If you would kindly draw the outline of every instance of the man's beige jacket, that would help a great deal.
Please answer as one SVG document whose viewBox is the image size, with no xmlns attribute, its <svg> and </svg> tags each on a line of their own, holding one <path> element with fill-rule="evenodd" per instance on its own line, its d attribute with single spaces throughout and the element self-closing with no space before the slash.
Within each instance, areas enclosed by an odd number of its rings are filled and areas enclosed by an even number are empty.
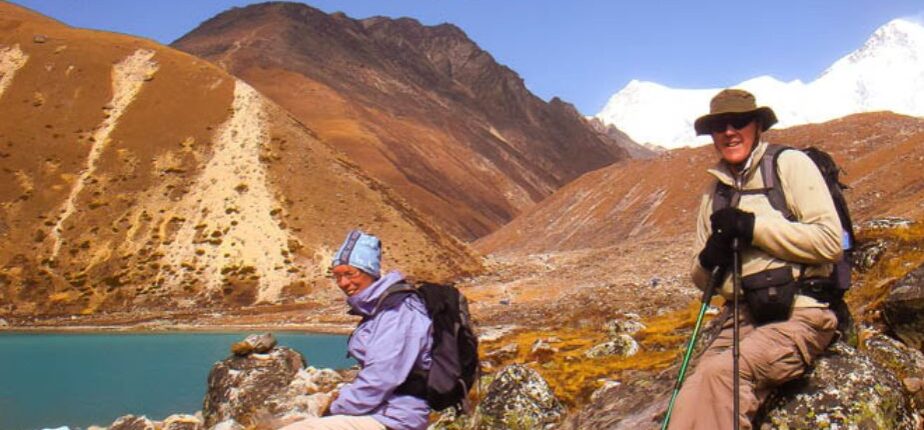
<svg viewBox="0 0 924 430">
<path fill-rule="evenodd" d="M 798 278 L 803 267 L 805 276 L 828 276 L 831 272 L 833 265 L 842 255 L 841 238 L 842 228 L 834 204 L 822 175 L 812 160 L 801 151 L 789 150 L 781 152 L 778 159 L 780 185 L 796 221 L 788 221 L 782 213 L 772 208 L 765 193 L 743 194 L 737 207 L 741 210 L 755 214 L 753 242 L 742 251 L 742 277 L 787 265 L 792 267 L 794 278 Z M 698 255 L 711 233 L 710 217 L 712 209 L 715 186 L 714 181 L 704 190 L 698 214 L 697 231 L 694 247 Z M 754 151 L 741 176 L 741 190 L 756 190 L 764 187 L 761 171 L 761 159 L 767 147 L 767 142 L 760 142 Z M 718 164 L 707 171 L 718 180 L 735 188 L 735 178 L 725 162 L 720 160 Z M 698 288 L 705 289 L 710 275 L 701 265 L 696 255 L 693 260 L 692 278 Z M 797 295 L 794 307 L 822 307 L 826 306 L 807 296 Z M 721 289 L 721 295 L 727 299 L 732 299 L 732 281 L 730 270 Z"/>
</svg>

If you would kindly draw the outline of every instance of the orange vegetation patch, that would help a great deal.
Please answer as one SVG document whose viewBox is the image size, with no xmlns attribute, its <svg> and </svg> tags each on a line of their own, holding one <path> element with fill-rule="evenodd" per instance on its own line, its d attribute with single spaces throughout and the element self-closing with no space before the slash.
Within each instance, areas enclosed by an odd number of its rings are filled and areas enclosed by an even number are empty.
<svg viewBox="0 0 924 430">
<path fill-rule="evenodd" d="M 893 283 L 924 263 L 924 224 L 919 220 L 907 228 L 867 230 L 861 231 L 858 235 L 857 242 L 862 243 L 878 242 L 886 244 L 884 253 L 870 269 L 856 276 L 853 282 L 853 286 L 846 296 L 846 300 L 858 322 L 862 321 L 871 322 L 878 318 L 878 310 L 890 291 Z"/>
<path fill-rule="evenodd" d="M 699 303 L 691 303 L 688 307 L 659 315 L 643 321 L 646 328 L 633 335 L 640 347 L 638 353 L 630 357 L 614 357 L 586 358 L 585 353 L 593 347 L 608 340 L 607 334 L 601 328 L 591 327 L 541 331 L 521 331 L 498 340 L 482 343 L 482 351 L 491 351 L 515 343 L 519 349 L 516 357 L 503 361 L 499 366 L 515 363 L 527 363 L 541 374 L 561 401 L 570 407 L 586 403 L 593 392 L 599 388 L 608 380 L 619 380 L 625 370 L 658 371 L 672 366 L 680 359 L 699 310 Z M 539 340 L 558 350 L 553 353 L 532 352 L 533 346 Z"/>
</svg>

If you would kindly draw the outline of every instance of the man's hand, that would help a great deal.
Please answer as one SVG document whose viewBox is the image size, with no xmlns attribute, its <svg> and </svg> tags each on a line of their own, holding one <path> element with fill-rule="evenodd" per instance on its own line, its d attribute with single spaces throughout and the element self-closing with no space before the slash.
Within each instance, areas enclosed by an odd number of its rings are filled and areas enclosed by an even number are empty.
<svg viewBox="0 0 924 430">
<path fill-rule="evenodd" d="M 703 249 L 698 255 L 700 265 L 708 271 L 710 271 L 717 266 L 726 267 L 731 267 L 733 260 L 733 252 L 730 239 L 718 235 L 713 233 L 708 239 Z"/>
<path fill-rule="evenodd" d="M 753 238 L 753 232 L 755 221 L 755 217 L 753 213 L 746 212 L 737 208 L 727 207 L 719 210 L 713 213 L 710 218 L 713 235 L 719 237 L 731 245 L 733 238 L 738 238 L 741 245 L 751 245 Z"/>
</svg>

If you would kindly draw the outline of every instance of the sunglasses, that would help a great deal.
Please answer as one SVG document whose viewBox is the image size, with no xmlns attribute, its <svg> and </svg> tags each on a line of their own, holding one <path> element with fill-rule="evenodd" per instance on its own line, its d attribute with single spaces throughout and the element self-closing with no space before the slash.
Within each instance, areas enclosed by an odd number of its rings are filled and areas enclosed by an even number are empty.
<svg viewBox="0 0 924 430">
<path fill-rule="evenodd" d="M 736 130 L 741 130 L 755 120 L 755 115 L 737 115 L 726 117 L 718 118 L 712 121 L 708 125 L 708 131 L 712 133 L 720 133 L 726 131 L 729 125 Z"/>
</svg>

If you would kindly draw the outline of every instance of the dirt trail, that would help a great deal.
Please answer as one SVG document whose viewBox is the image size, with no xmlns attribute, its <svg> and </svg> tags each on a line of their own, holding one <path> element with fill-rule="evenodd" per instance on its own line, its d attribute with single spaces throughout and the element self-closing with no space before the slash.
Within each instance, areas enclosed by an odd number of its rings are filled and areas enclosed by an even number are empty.
<svg viewBox="0 0 924 430">
<path fill-rule="evenodd" d="M 266 124 L 266 114 L 261 96 L 247 84 L 236 81 L 232 116 L 216 132 L 212 157 L 177 211 L 186 221 L 177 233 L 172 245 L 164 251 L 171 267 L 185 269 L 167 277 L 168 282 L 178 286 L 187 275 L 208 280 L 208 288 L 213 291 L 222 288 L 225 275 L 231 272 L 245 273 L 260 280 L 256 300 L 273 300 L 278 297 L 282 288 L 291 282 L 292 277 L 286 270 L 291 266 L 284 255 L 288 252 L 289 234 L 280 225 L 280 220 L 275 217 L 281 207 L 270 190 L 260 154 L 261 148 L 269 139 Z"/>
<path fill-rule="evenodd" d="M 11 47 L 0 47 L 0 99 L 11 83 L 17 71 L 27 62 L 29 57 L 23 52 L 18 44 Z"/>
<path fill-rule="evenodd" d="M 151 79 L 158 69 L 158 64 L 151 59 L 156 55 L 153 51 L 140 49 L 113 66 L 111 77 L 113 94 L 111 101 L 107 106 L 108 116 L 96 129 L 91 140 L 93 144 L 88 155 L 86 167 L 77 178 L 69 195 L 63 206 L 61 214 L 51 234 L 54 241 L 52 252 L 52 260 L 57 259 L 61 246 L 61 234 L 64 224 L 74 212 L 76 207 L 76 202 L 85 184 L 95 173 L 98 160 L 108 145 L 110 135 L 117 125 L 120 118 L 134 100 L 145 82 Z"/>
</svg>

